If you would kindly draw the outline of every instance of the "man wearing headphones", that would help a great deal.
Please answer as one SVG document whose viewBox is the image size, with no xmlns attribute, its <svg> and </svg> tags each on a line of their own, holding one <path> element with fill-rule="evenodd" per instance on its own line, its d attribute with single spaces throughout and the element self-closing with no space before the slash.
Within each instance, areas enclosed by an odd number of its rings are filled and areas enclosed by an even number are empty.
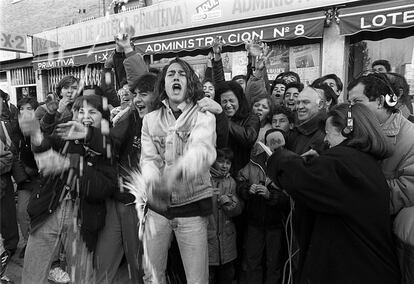
<svg viewBox="0 0 414 284">
<path fill-rule="evenodd" d="M 398 98 L 394 92 L 386 75 L 378 73 L 374 73 L 359 77 L 348 86 L 349 96 L 349 100 L 354 103 L 361 103 L 367 106 L 375 115 L 379 121 L 383 131 L 394 149 L 393 154 L 382 161 L 382 168 L 387 180 L 390 190 L 391 197 L 390 212 L 395 217 L 394 224 L 394 231 L 398 238 L 398 252 L 403 280 L 402 283 L 414 283 L 414 145 L 414 125 L 407 120 L 396 108 Z"/>
</svg>

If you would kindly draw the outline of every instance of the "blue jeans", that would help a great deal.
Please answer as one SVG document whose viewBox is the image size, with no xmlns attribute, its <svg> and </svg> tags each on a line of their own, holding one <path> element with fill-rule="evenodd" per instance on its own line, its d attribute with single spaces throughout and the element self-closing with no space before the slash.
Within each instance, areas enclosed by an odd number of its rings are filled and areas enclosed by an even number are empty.
<svg viewBox="0 0 414 284">
<path fill-rule="evenodd" d="M 97 283 L 113 283 L 124 253 L 128 262 L 128 269 L 129 273 L 128 277 L 131 283 L 142 283 L 142 272 L 140 268 L 141 258 L 142 257 L 139 251 L 140 242 L 138 238 L 138 221 L 137 212 L 134 205 L 127 205 L 109 198 L 106 202 L 106 207 L 107 211 L 106 215 L 105 226 L 99 234 L 95 255 L 97 271 L 96 279 Z"/>
<path fill-rule="evenodd" d="M 170 220 L 149 209 L 146 219 L 143 244 L 144 246 L 144 258 L 143 263 L 145 276 L 144 277 L 144 283 L 166 284 L 166 275 L 167 257 L 173 233 L 175 234 L 186 274 L 187 283 L 198 284 L 208 284 L 208 255 L 207 232 L 207 217 L 195 216 L 197 217 L 175 218 Z"/>
<path fill-rule="evenodd" d="M 22 284 L 35 284 L 48 283 L 47 279 L 51 263 L 59 248 L 60 241 L 64 245 L 68 267 L 68 272 L 72 282 L 77 283 L 92 283 L 92 257 L 86 248 L 79 235 L 80 231 L 79 225 L 75 226 L 73 222 L 74 220 L 74 210 L 73 212 L 74 202 L 71 200 L 63 200 L 55 212 L 53 212 L 39 228 L 29 235 L 25 255 L 22 276 Z"/>
</svg>

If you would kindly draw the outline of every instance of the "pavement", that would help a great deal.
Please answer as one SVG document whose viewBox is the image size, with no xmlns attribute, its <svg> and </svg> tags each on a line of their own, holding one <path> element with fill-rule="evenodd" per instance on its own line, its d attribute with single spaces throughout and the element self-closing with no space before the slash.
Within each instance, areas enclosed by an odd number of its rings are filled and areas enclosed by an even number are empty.
<svg viewBox="0 0 414 284">
<path fill-rule="evenodd" d="M 6 269 L 5 274 L 12 282 L 14 284 L 22 284 L 22 276 L 23 262 L 24 262 L 23 258 L 19 258 L 20 251 L 23 247 L 22 236 L 20 236 L 20 241 L 18 245 L 18 248 L 16 252 L 10 260 Z M 114 280 L 114 284 L 119 284 L 130 283 L 128 276 L 128 269 L 125 261 L 119 268 Z M 56 282 L 50 281 L 48 282 L 52 284 Z"/>
</svg>

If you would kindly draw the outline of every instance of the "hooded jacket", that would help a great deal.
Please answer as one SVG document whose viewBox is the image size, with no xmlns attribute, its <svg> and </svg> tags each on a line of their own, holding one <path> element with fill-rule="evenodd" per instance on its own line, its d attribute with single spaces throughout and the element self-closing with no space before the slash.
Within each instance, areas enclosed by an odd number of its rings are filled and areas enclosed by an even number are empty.
<svg viewBox="0 0 414 284">
<path fill-rule="evenodd" d="M 391 115 L 386 122 L 382 125 L 382 129 L 388 140 L 393 147 L 394 152 L 390 157 L 383 160 L 382 163 L 382 168 L 390 188 L 391 192 L 391 214 L 397 214 L 402 208 L 407 207 L 414 206 L 414 125 L 405 118 L 398 112 Z"/>
<path fill-rule="evenodd" d="M 272 185 L 271 181 L 267 176 L 265 170 L 268 157 L 266 153 L 258 150 L 260 147 L 256 147 L 252 152 L 252 156 L 248 164 L 244 168 L 240 170 L 237 177 L 238 185 L 238 193 L 245 203 L 247 220 L 249 225 L 257 227 L 282 227 L 283 211 L 287 211 L 289 207 L 289 199 L 287 195 L 278 190 Z M 253 195 L 248 192 L 252 184 L 262 184 L 266 185 L 270 193 L 270 198 L 268 199 L 258 195 Z"/>
<path fill-rule="evenodd" d="M 229 173 L 225 176 L 219 174 L 217 170 L 211 167 L 210 171 L 212 184 L 213 188 L 220 188 L 220 195 L 213 195 L 213 214 L 209 215 L 208 229 L 207 227 L 208 235 L 209 257 L 209 265 L 221 265 L 229 262 L 233 260 L 237 257 L 236 238 L 236 229 L 231 217 L 241 214 L 242 208 L 241 203 L 236 194 L 236 183 Z M 222 195 L 227 195 L 231 200 L 233 204 L 226 206 L 221 206 L 218 201 L 218 198 Z"/>
</svg>

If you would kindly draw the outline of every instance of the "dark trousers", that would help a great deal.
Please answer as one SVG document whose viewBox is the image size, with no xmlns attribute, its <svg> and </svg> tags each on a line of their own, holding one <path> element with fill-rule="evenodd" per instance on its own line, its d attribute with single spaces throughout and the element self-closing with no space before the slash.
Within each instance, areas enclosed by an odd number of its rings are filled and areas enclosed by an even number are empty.
<svg viewBox="0 0 414 284">
<path fill-rule="evenodd" d="M 282 236 L 283 230 L 280 228 L 263 228 L 247 225 L 247 232 L 245 238 L 245 255 L 246 259 L 245 262 L 247 267 L 246 276 L 246 283 L 256 283 L 275 284 L 280 283 L 283 269 L 282 244 Z M 263 257 L 265 257 L 265 261 L 263 261 Z M 264 262 L 265 267 L 262 266 Z"/>
<path fill-rule="evenodd" d="M 16 211 L 16 201 L 15 203 L 13 184 L 10 175 L 5 174 L 0 177 L 2 185 L 0 196 L 0 233 L 4 241 L 4 246 L 12 255 L 17 250 L 17 246 L 19 241 L 19 235 L 17 222 Z"/>
<path fill-rule="evenodd" d="M 114 279 L 119 267 L 124 254 L 128 263 L 128 276 L 130 283 L 143 283 L 142 277 L 143 273 L 141 266 L 142 253 L 140 253 L 140 242 L 138 238 L 138 219 L 135 205 L 130 205 L 126 206 L 122 203 L 111 199 L 106 201 L 106 206 L 107 210 L 105 224 L 104 228 L 99 234 L 97 246 L 95 254 L 97 270 L 97 283 L 113 283 Z"/>
<path fill-rule="evenodd" d="M 400 266 L 402 276 L 402 280 L 401 283 L 403 284 L 407 284 L 414 283 L 414 246 L 407 243 L 405 243 L 397 237 L 396 236 L 397 242 L 397 254 Z"/>
<path fill-rule="evenodd" d="M 214 266 L 209 266 L 209 284 L 231 284 L 233 280 L 235 272 L 234 264 L 232 261 L 225 264 Z"/>
</svg>

